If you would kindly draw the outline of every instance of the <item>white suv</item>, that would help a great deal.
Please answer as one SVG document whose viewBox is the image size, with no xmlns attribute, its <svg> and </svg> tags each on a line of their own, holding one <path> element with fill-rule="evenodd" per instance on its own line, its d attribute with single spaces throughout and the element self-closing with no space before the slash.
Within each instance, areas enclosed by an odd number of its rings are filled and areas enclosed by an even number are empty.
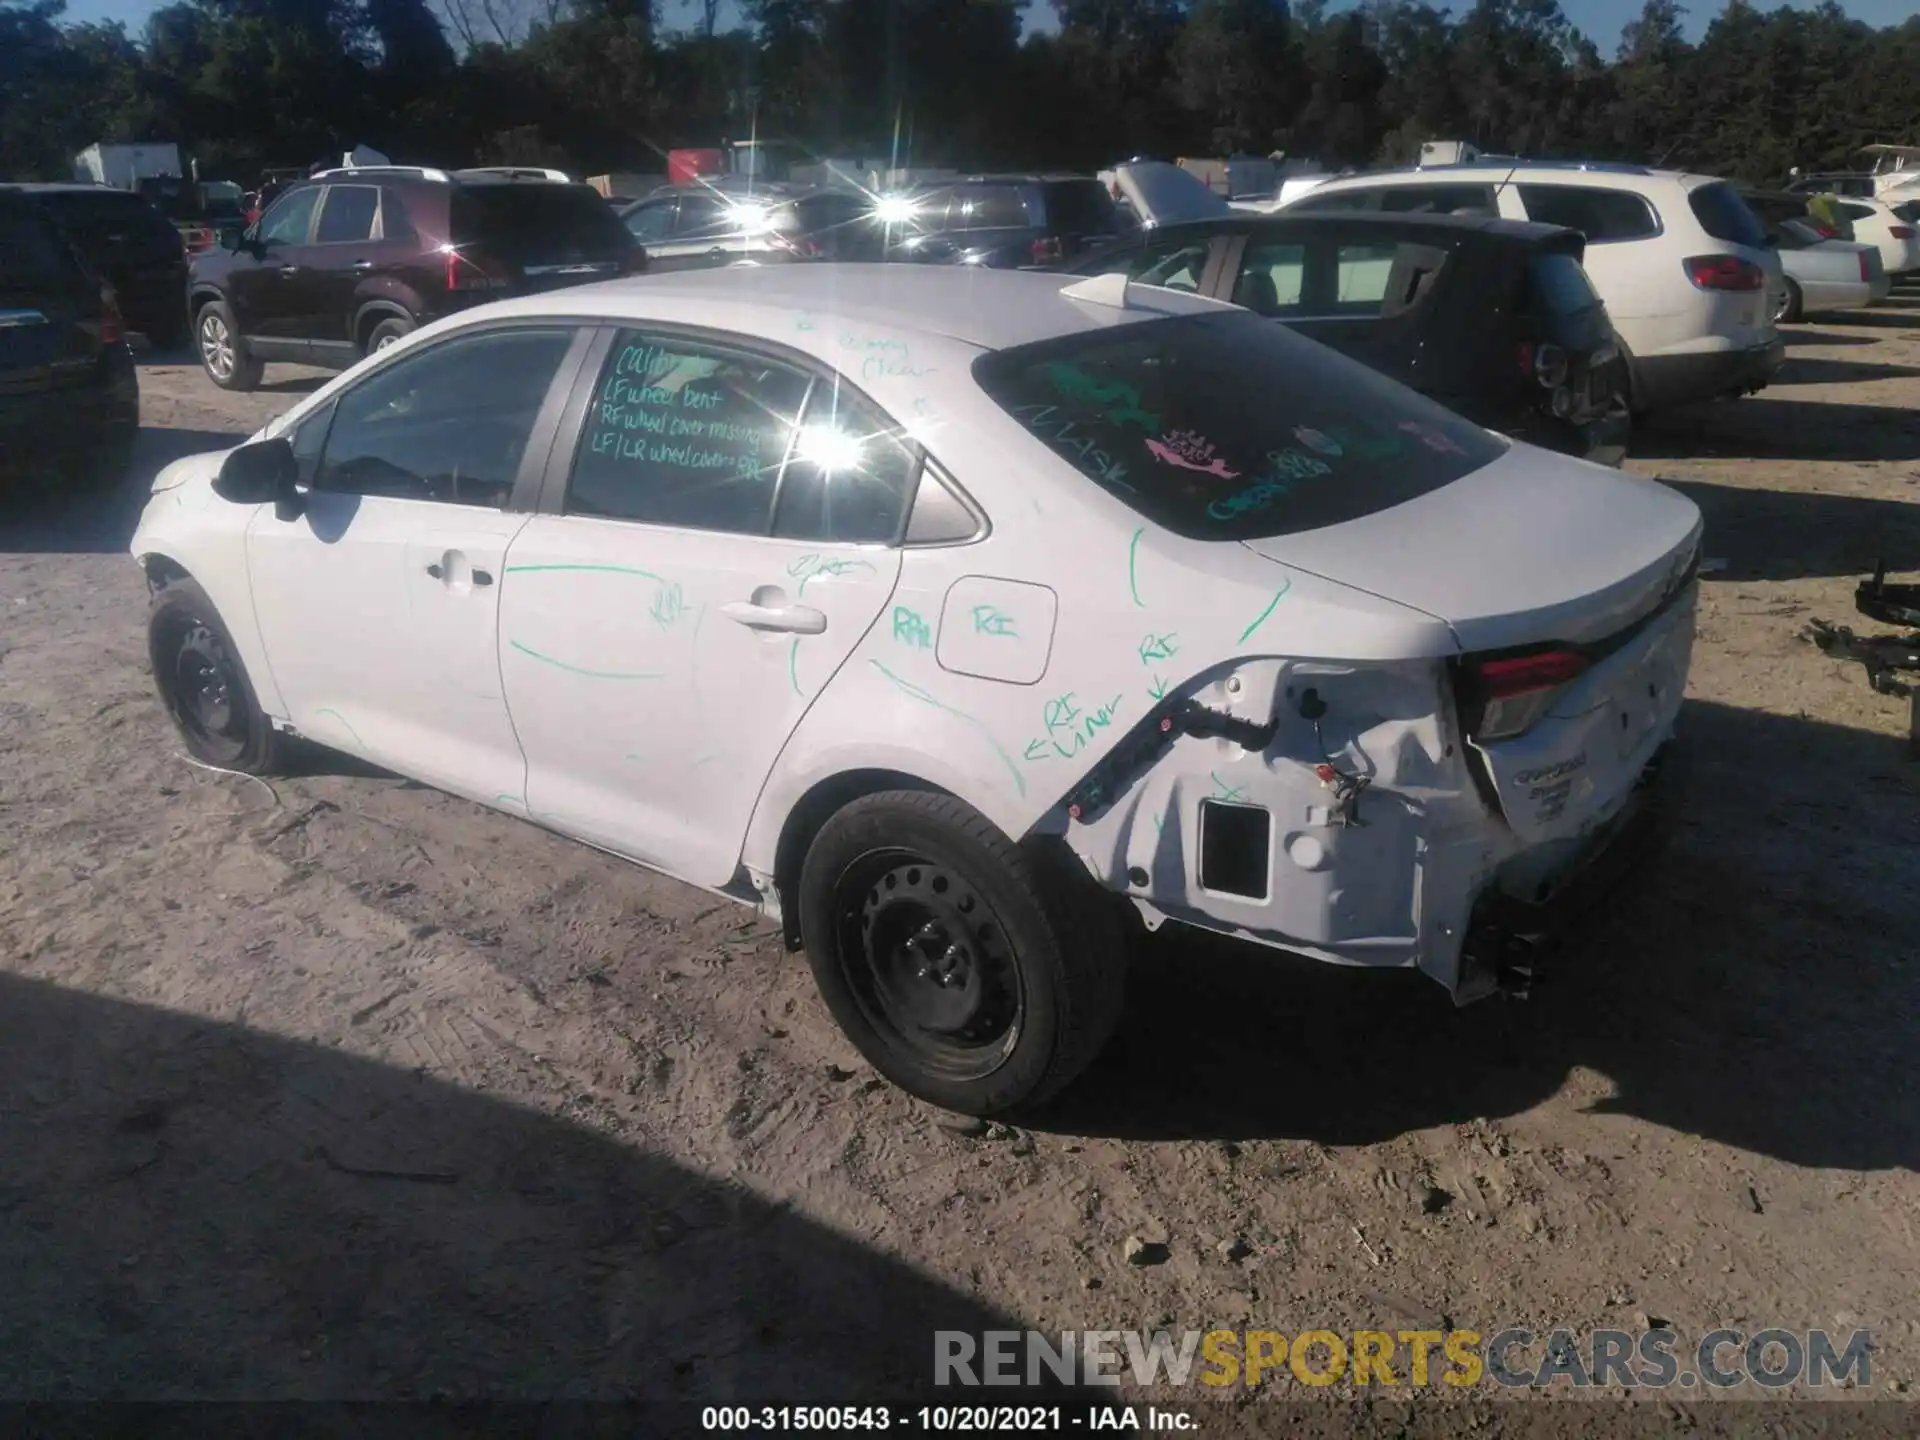
<svg viewBox="0 0 1920 1440">
<path fill-rule="evenodd" d="M 1703 400 L 1744 395 L 1764 387 L 1783 361 L 1785 352 L 1772 318 L 1785 285 L 1781 262 L 1766 240 L 1764 229 L 1732 187 L 1717 179 L 1615 164 L 1482 161 L 1476 163 L 1376 171 L 1333 179 L 1281 207 L 1301 211 L 1348 209 L 1391 212 L 1478 212 L 1565 226 L 1584 232 L 1588 241 L 1583 262 L 1629 356 L 1634 411 L 1642 413 Z"/>
</svg>

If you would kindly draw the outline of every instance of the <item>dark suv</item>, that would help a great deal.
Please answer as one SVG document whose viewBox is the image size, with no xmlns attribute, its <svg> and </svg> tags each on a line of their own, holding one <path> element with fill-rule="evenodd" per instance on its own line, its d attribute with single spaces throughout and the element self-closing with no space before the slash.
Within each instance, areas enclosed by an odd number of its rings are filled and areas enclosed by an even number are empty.
<svg viewBox="0 0 1920 1440">
<path fill-rule="evenodd" d="M 139 427 L 139 397 L 135 369 L 115 297 L 40 205 L 0 187 L 0 483 L 24 480 L 37 489 L 49 482 L 116 479 L 125 469 Z"/>
<path fill-rule="evenodd" d="M 192 261 L 187 288 L 194 338 L 206 373 L 221 388 L 244 391 L 258 386 L 264 362 L 279 360 L 341 370 L 444 314 L 488 301 L 633 273 L 645 269 L 645 255 L 604 199 L 588 186 L 518 173 L 379 167 L 325 171 L 281 192 L 255 223 Z"/>
<path fill-rule="evenodd" d="M 1019 267 L 1071 260 L 1089 248 L 1113 239 L 1128 229 L 1106 187 L 1094 178 L 1078 176 L 982 176 L 932 185 L 883 203 L 879 212 L 886 225 L 889 257 L 895 260 Z"/>
<path fill-rule="evenodd" d="M 29 197 L 50 214 L 90 266 L 113 286 L 129 327 L 145 336 L 157 348 L 166 349 L 182 343 L 186 336 L 183 290 L 188 264 L 179 231 L 156 207 L 134 192 L 93 184 L 52 183 L 5 187 Z"/>
</svg>

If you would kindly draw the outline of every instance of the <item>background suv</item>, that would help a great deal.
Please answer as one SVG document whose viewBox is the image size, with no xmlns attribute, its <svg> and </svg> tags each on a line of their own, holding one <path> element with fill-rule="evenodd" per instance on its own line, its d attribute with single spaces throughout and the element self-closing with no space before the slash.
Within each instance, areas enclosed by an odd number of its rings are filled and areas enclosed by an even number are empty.
<svg viewBox="0 0 1920 1440">
<path fill-rule="evenodd" d="M 890 259 L 1018 267 L 1066 261 L 1129 230 L 1107 188 L 1093 177 L 985 176 L 934 185 L 882 202 L 880 217 L 886 225 Z"/>
<path fill-rule="evenodd" d="M 91 268 L 113 286 L 128 324 L 158 348 L 166 349 L 182 343 L 186 336 L 183 296 L 188 264 L 180 234 L 168 218 L 139 194 L 102 185 L 57 183 L 8 186 L 39 204 L 54 220 Z"/>
<path fill-rule="evenodd" d="M 713 184 L 666 187 L 621 209 L 618 214 L 646 252 L 649 271 L 707 267 L 747 261 L 766 263 L 806 259 L 857 261 L 882 259 L 880 227 L 874 221 L 871 201 L 860 191 L 762 183 L 749 190 Z"/>
<path fill-rule="evenodd" d="M 586 185 L 493 172 L 380 167 L 326 171 L 285 189 L 250 227 L 192 261 L 187 302 L 201 364 L 215 384 L 234 391 L 256 387 L 265 361 L 285 361 L 341 370 L 426 323 L 474 304 L 644 270 L 645 254 L 600 195 Z"/>
<path fill-rule="evenodd" d="M 1583 264 L 1606 307 L 1628 361 L 1632 409 L 1642 413 L 1698 401 L 1743 395 L 1764 387 L 1785 359 L 1774 318 L 1786 289 L 1782 266 L 1757 217 L 1725 181 L 1628 165 L 1483 160 L 1471 163 L 1381 171 L 1330 180 L 1283 207 L 1283 214 L 1349 209 L 1407 213 L 1482 213 L 1579 229 L 1587 241 Z"/>
<path fill-rule="evenodd" d="M 114 293 L 89 267 L 45 210 L 29 199 L 0 186 L 0 486 L 22 481 L 37 489 L 48 482 L 116 479 L 126 468 L 139 423 L 138 382 Z"/>
</svg>

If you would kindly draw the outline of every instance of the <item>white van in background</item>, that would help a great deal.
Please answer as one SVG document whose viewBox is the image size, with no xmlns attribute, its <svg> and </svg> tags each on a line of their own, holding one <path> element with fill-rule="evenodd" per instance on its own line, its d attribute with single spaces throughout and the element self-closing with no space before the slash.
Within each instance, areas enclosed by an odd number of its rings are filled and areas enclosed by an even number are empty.
<svg viewBox="0 0 1920 1440">
<path fill-rule="evenodd" d="M 1584 267 L 1606 307 L 1629 363 L 1633 410 L 1639 414 L 1763 389 L 1785 358 L 1774 320 L 1786 291 L 1783 267 L 1760 222 L 1732 187 L 1719 179 L 1617 164 L 1479 160 L 1466 163 L 1374 171 L 1327 180 L 1278 208 L 1303 212 L 1340 209 L 1411 213 L 1472 212 L 1567 226 L 1587 235 Z"/>
</svg>

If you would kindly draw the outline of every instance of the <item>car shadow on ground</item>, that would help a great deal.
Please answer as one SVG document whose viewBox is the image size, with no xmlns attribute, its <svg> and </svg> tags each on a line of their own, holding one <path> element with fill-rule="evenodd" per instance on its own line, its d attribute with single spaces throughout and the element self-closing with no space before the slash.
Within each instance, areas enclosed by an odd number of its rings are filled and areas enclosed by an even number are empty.
<svg viewBox="0 0 1920 1440">
<path fill-rule="evenodd" d="M 1690 498 L 1703 512 L 1705 556 L 1723 564 L 1708 575 L 1708 584 L 1762 580 L 1788 580 L 1820 576 L 1866 576 L 1882 559 L 1895 571 L 1920 570 L 1920 503 L 1792 490 L 1765 490 L 1693 480 L 1670 480 L 1665 482 Z M 1914 498 L 1920 502 L 1920 473 L 1912 479 Z"/>
<path fill-rule="evenodd" d="M 1875 338 L 1869 336 L 1851 335 L 1821 329 L 1793 326 L 1780 328 L 1780 334 L 1790 347 L 1813 345 L 1832 347 L 1850 347 L 1869 346 L 1879 343 Z"/>
<path fill-rule="evenodd" d="M 735 1183 L 704 1177 L 591 1128 L 392 1067 L 238 1026 L 0 974 L 0 1257 L 0 1397 L 19 1399 L 430 1399 L 617 1400 L 686 1405 L 953 1399 L 953 1389 L 930 1395 L 935 1330 L 1012 1329 L 1018 1322 Z M 624 1418 L 624 1435 L 694 1433 L 697 1408 Z M 986 1398 L 1071 1399 L 1067 1394 L 994 1390 Z M 354 1422 L 303 1433 L 367 1433 Z"/>
<path fill-rule="evenodd" d="M 1906 365 L 1795 356 L 1790 356 L 1769 387 L 1815 384 L 1854 384 L 1882 380 L 1920 376 L 1920 367 Z"/>
<path fill-rule="evenodd" d="M 1052 1131 L 1143 1139 L 1301 1139 L 1341 1146 L 1378 1143 L 1410 1132 L 1522 1112 L 1556 1094 L 1576 1066 L 1608 1078 L 1617 1092 L 1591 1113 L 1619 1113 L 1798 1165 L 1865 1170 L 1920 1168 L 1920 1093 L 1903 1081 L 1920 1035 L 1919 892 L 1909 858 L 1920 851 L 1920 770 L 1892 737 L 1692 701 L 1680 723 L 1698 758 L 1687 817 L 1666 855 L 1616 896 L 1524 1002 L 1496 998 L 1457 1011 L 1439 986 L 1417 973 L 1342 969 L 1169 927 L 1137 943 L 1126 1021 L 1093 1070 L 1033 1125 Z M 1824 837 L 1819 855 L 1807 852 L 1808 834 Z"/>
<path fill-rule="evenodd" d="M 1887 301 L 1875 309 L 1834 312 L 1821 315 L 1821 323 L 1865 330 L 1909 330 L 1920 328 L 1920 311 L 1903 304 Z"/>
<path fill-rule="evenodd" d="M 1629 450 L 1633 460 L 1725 458 L 1752 459 L 1912 460 L 1920 457 L 1920 413 L 1904 407 L 1828 403 L 1784 397 L 1770 391 L 1745 399 L 1690 407 L 1647 417 L 1635 425 Z"/>
<path fill-rule="evenodd" d="M 130 464 L 120 477 L 88 486 L 13 497 L 0 503 L 0 553 L 50 553 L 95 554 L 125 551 L 150 495 L 153 479 L 163 467 L 185 456 L 235 447 L 247 438 L 245 433 L 144 426 L 140 429 Z"/>
</svg>

